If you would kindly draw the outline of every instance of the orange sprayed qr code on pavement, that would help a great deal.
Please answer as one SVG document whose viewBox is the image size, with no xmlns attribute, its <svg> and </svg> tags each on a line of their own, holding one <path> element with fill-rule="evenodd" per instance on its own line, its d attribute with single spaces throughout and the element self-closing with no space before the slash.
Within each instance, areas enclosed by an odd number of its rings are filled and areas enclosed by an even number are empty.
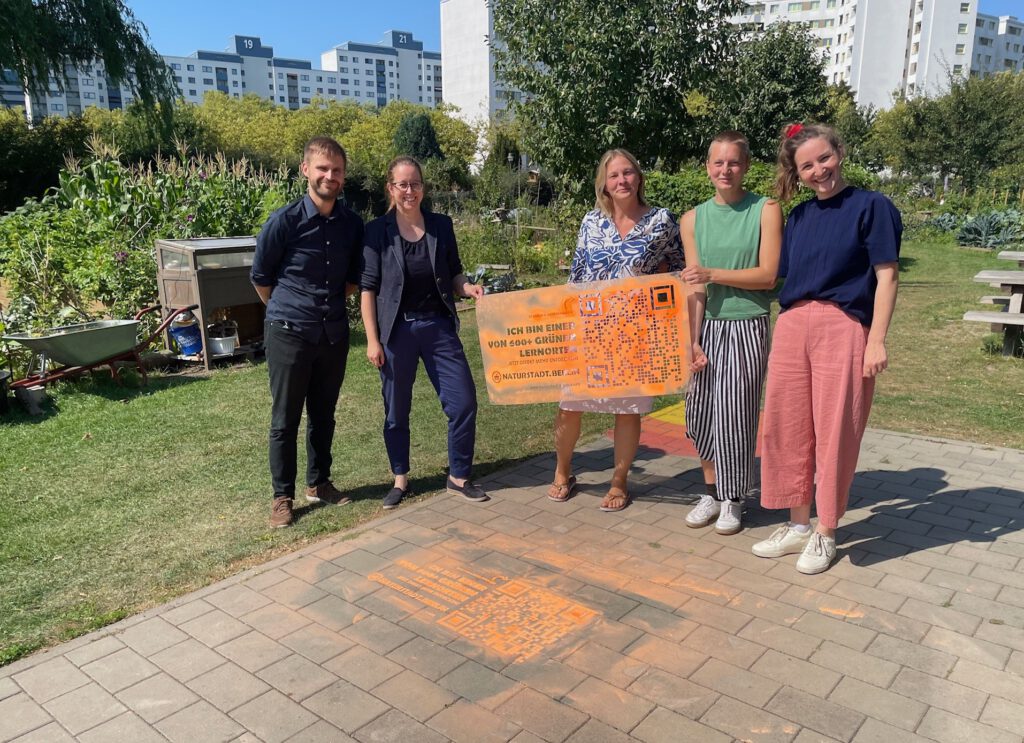
<svg viewBox="0 0 1024 743">
<path fill-rule="evenodd" d="M 585 626 L 598 615 L 596 611 L 571 601 L 545 588 L 533 585 L 524 580 L 500 575 L 489 576 L 452 562 L 436 563 L 420 566 L 406 560 L 400 560 L 383 571 L 370 574 L 369 578 L 419 602 L 434 614 L 436 623 L 449 631 L 515 662 L 526 661 L 560 640 Z"/>
<path fill-rule="evenodd" d="M 673 273 L 575 285 L 567 285 L 485 296 L 477 304 L 477 320 L 489 398 L 495 404 L 516 404 L 614 397 L 665 395 L 683 390 L 689 376 L 689 334 L 685 284 Z"/>
</svg>

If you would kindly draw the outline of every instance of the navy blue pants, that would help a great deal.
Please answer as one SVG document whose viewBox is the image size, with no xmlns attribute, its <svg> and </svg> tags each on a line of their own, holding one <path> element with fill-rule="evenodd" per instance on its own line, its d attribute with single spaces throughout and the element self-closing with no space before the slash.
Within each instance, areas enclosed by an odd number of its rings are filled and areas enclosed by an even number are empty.
<svg viewBox="0 0 1024 743">
<path fill-rule="evenodd" d="M 408 474 L 410 466 L 410 437 L 409 422 L 414 382 L 421 358 L 448 421 L 449 475 L 459 478 L 469 478 L 474 455 L 477 406 L 475 384 L 452 317 L 442 316 L 407 321 L 400 316 L 396 320 L 385 348 L 385 361 L 380 370 L 385 411 L 383 436 L 393 474 Z"/>
<path fill-rule="evenodd" d="M 347 337 L 332 345 L 324 335 L 318 344 L 311 343 L 276 320 L 265 325 L 265 348 L 272 400 L 271 425 L 269 437 L 269 457 L 274 497 L 294 497 L 297 462 L 297 438 L 304 406 L 307 414 L 306 444 L 307 460 L 306 484 L 312 486 L 326 482 L 330 477 L 332 458 L 331 448 L 335 425 L 334 414 L 345 372 L 349 344 Z"/>
</svg>

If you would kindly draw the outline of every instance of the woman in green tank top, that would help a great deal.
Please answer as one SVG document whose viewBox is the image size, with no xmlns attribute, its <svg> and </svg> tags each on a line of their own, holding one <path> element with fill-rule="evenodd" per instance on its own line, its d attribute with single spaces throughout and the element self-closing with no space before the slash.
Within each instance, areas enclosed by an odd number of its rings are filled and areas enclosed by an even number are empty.
<svg viewBox="0 0 1024 743">
<path fill-rule="evenodd" d="M 742 501 L 751 487 L 760 399 L 768 355 L 770 294 L 776 282 L 782 236 L 782 213 L 777 201 L 747 192 L 742 183 L 750 164 L 749 145 L 742 133 L 729 131 L 718 134 L 709 147 L 707 171 L 716 192 L 714 197 L 686 213 L 679 222 L 688 267 L 682 272 L 683 280 L 694 288 L 688 299 L 692 344 L 692 378 L 686 401 L 687 436 L 693 440 L 700 457 L 707 492 L 686 517 L 687 525 L 698 529 L 714 522 L 718 534 L 734 534 L 741 529 Z"/>
</svg>

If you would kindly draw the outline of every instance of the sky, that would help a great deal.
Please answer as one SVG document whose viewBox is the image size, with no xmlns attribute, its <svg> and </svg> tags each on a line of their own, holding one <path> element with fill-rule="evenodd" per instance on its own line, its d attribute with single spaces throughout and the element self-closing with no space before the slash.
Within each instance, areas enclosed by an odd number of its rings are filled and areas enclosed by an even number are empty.
<svg viewBox="0 0 1024 743">
<path fill-rule="evenodd" d="M 152 45 L 161 55 L 186 56 L 197 50 L 224 51 L 234 35 L 259 36 L 264 45 L 273 46 L 275 56 L 318 61 L 322 52 L 347 41 L 374 43 L 381 41 L 388 30 L 408 31 L 430 51 L 440 51 L 440 4 L 438 0 L 337 0 L 333 2 L 301 0 L 124 0 L 135 16 L 147 27 Z"/>
<path fill-rule="evenodd" d="M 408 31 L 430 51 L 440 51 L 440 0 L 343 0 L 333 3 L 308 0 L 126 0 L 126 4 L 147 27 L 152 44 L 160 54 L 186 56 L 197 50 L 221 51 L 227 48 L 232 35 L 260 36 L 262 44 L 272 46 L 276 56 L 318 61 L 321 53 L 347 40 L 373 44 L 381 41 L 386 30 Z M 1014 15 L 1024 20 L 1024 0 L 979 0 L 980 12 L 995 15 Z"/>
</svg>

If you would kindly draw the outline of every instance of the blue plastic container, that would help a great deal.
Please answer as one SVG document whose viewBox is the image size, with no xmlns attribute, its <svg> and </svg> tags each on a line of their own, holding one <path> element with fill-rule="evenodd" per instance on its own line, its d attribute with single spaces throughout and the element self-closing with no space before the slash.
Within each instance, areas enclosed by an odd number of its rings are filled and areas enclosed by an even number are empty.
<svg viewBox="0 0 1024 743">
<path fill-rule="evenodd" d="M 181 355 L 199 355 L 203 350 L 202 338 L 198 322 L 192 313 L 188 312 L 172 322 L 168 330 L 171 337 L 179 349 Z"/>
</svg>

